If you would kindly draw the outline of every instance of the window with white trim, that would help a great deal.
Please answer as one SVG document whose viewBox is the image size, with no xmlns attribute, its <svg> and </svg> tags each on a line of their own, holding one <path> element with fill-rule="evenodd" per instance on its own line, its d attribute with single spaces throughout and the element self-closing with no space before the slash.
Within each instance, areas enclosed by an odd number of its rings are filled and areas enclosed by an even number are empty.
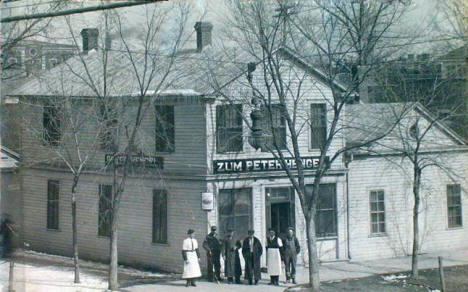
<svg viewBox="0 0 468 292">
<path fill-rule="evenodd" d="M 384 190 L 374 190 L 370 191 L 370 195 L 369 199 L 370 205 L 370 216 L 371 230 L 371 234 L 375 235 L 378 234 L 383 234 L 386 232 L 385 215 L 385 209 Z"/>
</svg>

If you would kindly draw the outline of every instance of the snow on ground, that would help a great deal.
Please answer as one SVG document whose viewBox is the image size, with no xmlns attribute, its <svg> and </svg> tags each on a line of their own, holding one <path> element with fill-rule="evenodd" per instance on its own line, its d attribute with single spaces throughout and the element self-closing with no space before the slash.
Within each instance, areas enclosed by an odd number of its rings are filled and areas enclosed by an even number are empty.
<svg viewBox="0 0 468 292">
<path fill-rule="evenodd" d="M 102 291 L 107 289 L 107 275 L 108 265 L 90 261 L 80 261 L 80 284 L 74 284 L 74 270 L 72 258 L 47 254 L 31 251 L 20 251 L 15 254 L 14 283 L 14 290 L 17 292 L 29 291 L 36 292 L 65 292 Z M 130 279 L 140 278 L 159 279 L 171 276 L 170 274 L 154 273 L 147 271 L 141 271 L 136 269 L 123 266 L 119 266 L 119 275 L 120 279 Z M 0 291 L 7 291 L 9 282 L 9 261 L 4 259 L 0 259 Z"/>
</svg>

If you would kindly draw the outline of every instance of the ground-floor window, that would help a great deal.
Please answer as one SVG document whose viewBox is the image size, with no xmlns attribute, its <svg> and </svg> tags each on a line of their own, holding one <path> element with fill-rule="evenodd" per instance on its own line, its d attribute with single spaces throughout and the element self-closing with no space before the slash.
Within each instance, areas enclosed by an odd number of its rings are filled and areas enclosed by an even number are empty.
<svg viewBox="0 0 468 292">
<path fill-rule="evenodd" d="M 48 180 L 47 193 L 47 229 L 53 229 L 57 230 L 59 227 L 59 181 L 55 180 Z"/>
<path fill-rule="evenodd" d="M 332 183 L 330 184 L 320 184 L 318 201 L 317 202 L 317 211 L 315 221 L 316 233 L 317 237 L 326 237 L 337 236 L 337 214 L 336 191 L 336 184 Z M 313 186 L 308 184 L 306 187 L 306 192 L 311 195 Z"/>
<path fill-rule="evenodd" d="M 219 231 L 222 237 L 229 230 L 234 230 L 236 239 L 240 239 L 247 236 L 247 231 L 252 228 L 252 192 L 250 188 L 245 188 L 241 189 L 223 189 L 219 191 L 218 201 L 219 219 Z"/>
<path fill-rule="evenodd" d="M 370 191 L 370 195 L 369 199 L 370 205 L 370 212 L 371 230 L 371 234 L 375 235 L 379 234 L 383 234 L 386 232 L 385 227 L 385 211 L 384 194 L 384 190 L 373 190 L 375 191 Z"/>
<path fill-rule="evenodd" d="M 98 226 L 98 236 L 105 236 L 109 237 L 111 229 L 111 211 L 112 189 L 112 185 L 99 185 L 99 203 Z"/>
<path fill-rule="evenodd" d="M 448 219 L 448 228 L 461 227 L 462 225 L 462 218 L 461 195 L 461 188 L 459 184 L 452 184 L 447 186 L 447 197 Z"/>
<path fill-rule="evenodd" d="M 153 242 L 158 243 L 167 243 L 167 194 L 166 190 L 153 190 Z"/>
</svg>

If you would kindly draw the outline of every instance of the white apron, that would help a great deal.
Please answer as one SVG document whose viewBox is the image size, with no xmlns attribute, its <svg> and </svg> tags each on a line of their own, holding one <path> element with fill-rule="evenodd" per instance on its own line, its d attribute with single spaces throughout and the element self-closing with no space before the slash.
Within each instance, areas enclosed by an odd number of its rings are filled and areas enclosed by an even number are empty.
<svg viewBox="0 0 468 292">
<path fill-rule="evenodd" d="M 183 242 L 183 251 L 186 251 L 186 255 L 188 263 L 184 261 L 184 265 L 182 278 L 185 279 L 196 278 L 201 277 L 201 272 L 196 251 L 197 247 L 198 249 L 198 244 L 196 239 L 186 238 Z"/>
<path fill-rule="evenodd" d="M 267 251 L 267 267 L 269 276 L 278 276 L 282 274 L 281 261 L 281 257 L 280 253 L 279 248 L 268 248 Z M 278 238 L 278 244 L 281 248 L 282 246 L 282 242 L 280 238 Z"/>
</svg>

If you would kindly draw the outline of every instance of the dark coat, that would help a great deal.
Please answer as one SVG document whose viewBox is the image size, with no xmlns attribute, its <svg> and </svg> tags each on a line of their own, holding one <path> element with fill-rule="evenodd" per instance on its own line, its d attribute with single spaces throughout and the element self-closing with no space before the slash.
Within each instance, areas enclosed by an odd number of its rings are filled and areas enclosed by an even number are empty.
<svg viewBox="0 0 468 292">
<path fill-rule="evenodd" d="M 258 238 L 254 237 L 253 246 L 253 253 L 250 252 L 249 237 L 243 240 L 242 248 L 242 252 L 244 259 L 246 263 L 245 268 L 245 276 L 247 280 L 253 275 L 257 281 L 261 278 L 261 265 L 260 260 L 263 252 L 263 248 Z"/>
<path fill-rule="evenodd" d="M 225 258 L 225 276 L 231 278 L 229 277 L 234 277 L 237 273 L 236 261 L 236 257 L 239 258 L 238 253 L 236 249 L 235 242 L 235 240 L 231 238 L 225 238 L 223 242 L 223 254 Z"/>
<path fill-rule="evenodd" d="M 215 256 L 219 257 L 221 253 L 222 245 L 220 241 L 216 237 L 213 233 L 209 233 L 206 237 L 202 245 L 208 254 L 208 256 Z"/>
</svg>

